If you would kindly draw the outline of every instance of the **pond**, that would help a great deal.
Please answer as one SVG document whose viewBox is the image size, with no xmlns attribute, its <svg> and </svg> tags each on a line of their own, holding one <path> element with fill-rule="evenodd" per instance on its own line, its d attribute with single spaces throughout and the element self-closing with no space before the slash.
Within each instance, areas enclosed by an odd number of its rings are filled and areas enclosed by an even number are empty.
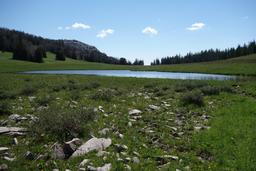
<svg viewBox="0 0 256 171">
<path fill-rule="evenodd" d="M 225 75 L 213 74 L 193 73 L 173 72 L 168 72 L 148 71 L 140 71 L 120 70 L 46 70 L 44 71 L 30 71 L 24 72 L 22 73 L 31 74 L 65 74 L 74 75 L 72 74 L 79 75 L 90 75 L 103 76 L 124 77 L 148 78 L 157 78 L 172 79 L 193 80 L 231 80 L 236 79 L 236 76 Z"/>
</svg>

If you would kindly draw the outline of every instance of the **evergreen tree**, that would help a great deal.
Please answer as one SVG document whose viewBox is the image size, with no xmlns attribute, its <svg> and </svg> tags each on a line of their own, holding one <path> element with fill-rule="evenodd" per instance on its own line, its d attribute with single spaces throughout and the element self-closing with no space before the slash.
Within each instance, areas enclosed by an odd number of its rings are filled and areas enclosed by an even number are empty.
<svg viewBox="0 0 256 171">
<path fill-rule="evenodd" d="M 56 52 L 56 60 L 66 61 L 65 60 L 65 56 L 63 50 L 59 50 L 61 51 Z"/>
</svg>

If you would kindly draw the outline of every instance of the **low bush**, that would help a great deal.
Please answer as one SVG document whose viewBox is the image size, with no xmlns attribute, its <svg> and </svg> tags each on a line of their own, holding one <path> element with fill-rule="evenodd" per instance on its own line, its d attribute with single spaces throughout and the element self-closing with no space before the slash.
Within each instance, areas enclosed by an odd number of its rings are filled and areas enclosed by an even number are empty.
<svg viewBox="0 0 256 171">
<path fill-rule="evenodd" d="M 39 119 L 36 123 L 32 124 L 31 129 L 31 131 L 37 135 L 46 134 L 46 133 L 57 139 L 61 140 L 65 140 L 76 137 L 84 136 L 84 133 L 89 132 L 89 129 L 88 124 L 93 121 L 94 117 L 95 117 L 95 113 L 93 109 L 85 109 L 81 107 L 80 107 L 73 109 L 65 107 L 55 106 L 50 106 L 48 109 L 40 111 L 37 115 Z"/>
<path fill-rule="evenodd" d="M 199 91 L 191 91 L 193 92 L 186 93 L 181 99 L 182 103 L 185 105 L 193 104 L 199 106 L 203 106 L 204 104 L 204 99 L 202 93 Z"/>
<path fill-rule="evenodd" d="M 5 100 L 1 100 L 0 103 L 0 115 L 6 115 L 11 114 L 11 105 Z"/>
<path fill-rule="evenodd" d="M 220 89 L 216 87 L 206 86 L 204 87 L 203 87 L 200 89 L 204 95 L 218 95 L 220 93 Z"/>
<path fill-rule="evenodd" d="M 112 100 L 112 98 L 116 95 L 120 93 L 115 90 L 107 88 L 104 89 L 101 89 L 95 92 L 91 97 L 91 99 L 95 100 L 99 100 L 108 101 L 108 102 Z"/>
<path fill-rule="evenodd" d="M 182 82 L 175 85 L 175 91 L 178 92 L 190 91 L 198 88 L 202 88 L 202 87 L 206 86 L 206 84 L 201 82 L 187 81 L 189 82 Z"/>
<path fill-rule="evenodd" d="M 45 106 L 49 104 L 50 104 L 50 103 L 53 99 L 54 98 L 50 95 L 45 93 L 41 94 L 40 93 L 36 99 L 36 103 L 41 106 Z"/>
<path fill-rule="evenodd" d="M 91 82 L 86 84 L 81 88 L 84 89 L 95 89 L 99 87 L 100 87 L 100 83 L 98 82 Z"/>
<path fill-rule="evenodd" d="M 5 90 L 0 90 L 0 99 L 4 100 L 9 99 L 15 99 L 16 98 L 16 94 L 14 92 L 4 91 Z"/>
<path fill-rule="evenodd" d="M 32 85 L 28 85 L 24 87 L 23 88 L 20 93 L 22 95 L 28 95 L 26 96 L 30 95 L 35 94 L 37 91 L 36 87 Z"/>
</svg>

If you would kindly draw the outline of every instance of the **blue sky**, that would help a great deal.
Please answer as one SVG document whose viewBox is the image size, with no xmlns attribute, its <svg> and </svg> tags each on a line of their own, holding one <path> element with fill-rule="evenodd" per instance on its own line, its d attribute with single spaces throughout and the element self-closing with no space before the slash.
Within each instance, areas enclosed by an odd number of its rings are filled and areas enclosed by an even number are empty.
<svg viewBox="0 0 256 171">
<path fill-rule="evenodd" d="M 211 48 L 223 48 L 235 46 L 240 43 L 244 43 L 256 39 L 256 0 L 125 0 L 38 0 L 0 0 L 0 26 L 23 31 L 48 38 L 59 39 L 75 39 L 95 46 L 100 50 L 112 56 L 119 57 L 125 57 L 133 61 L 136 57 L 142 59 L 148 64 L 151 61 L 156 58 L 178 54 L 184 54 L 188 52 L 194 52 Z"/>
</svg>

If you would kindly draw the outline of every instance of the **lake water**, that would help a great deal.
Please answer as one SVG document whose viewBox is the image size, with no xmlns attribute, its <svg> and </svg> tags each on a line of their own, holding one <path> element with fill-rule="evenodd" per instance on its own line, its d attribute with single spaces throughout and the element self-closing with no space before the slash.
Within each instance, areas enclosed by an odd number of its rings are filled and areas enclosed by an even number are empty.
<svg viewBox="0 0 256 171">
<path fill-rule="evenodd" d="M 148 78 L 155 78 L 176 79 L 180 79 L 185 80 L 189 79 L 194 80 L 231 80 L 236 78 L 236 76 L 222 75 L 216 74 L 212 74 L 192 73 L 172 72 L 168 72 L 148 71 L 140 71 L 120 70 L 46 70 L 44 71 L 30 71 L 24 72 L 22 73 L 31 74 L 55 74 L 84 75 L 90 75 L 103 76 L 124 77 Z"/>
</svg>

